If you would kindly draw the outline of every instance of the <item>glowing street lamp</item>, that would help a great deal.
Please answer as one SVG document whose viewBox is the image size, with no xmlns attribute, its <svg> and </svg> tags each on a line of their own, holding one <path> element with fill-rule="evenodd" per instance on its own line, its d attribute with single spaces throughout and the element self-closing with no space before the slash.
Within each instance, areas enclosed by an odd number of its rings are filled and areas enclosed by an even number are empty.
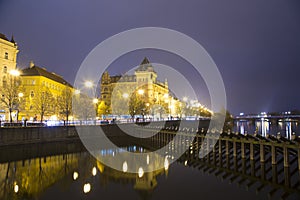
<svg viewBox="0 0 300 200">
<path fill-rule="evenodd" d="M 20 76 L 20 71 L 16 70 L 12 70 L 8 73 L 10 73 L 10 75 L 15 76 Z"/>
<path fill-rule="evenodd" d="M 77 89 L 74 91 L 75 95 L 79 95 L 80 94 L 80 90 Z"/>
<path fill-rule="evenodd" d="M 143 95 L 144 94 L 144 90 L 143 89 L 139 89 L 138 92 L 139 95 Z"/>
<path fill-rule="evenodd" d="M 84 84 L 85 86 L 89 88 L 93 87 L 94 83 L 93 85 L 93 82 L 89 81 L 86 81 Z"/>
<path fill-rule="evenodd" d="M 94 98 L 93 101 L 94 104 L 97 104 L 98 103 L 98 99 L 96 98 Z"/>
<path fill-rule="evenodd" d="M 129 95 L 128 93 L 125 93 L 121 96 L 124 96 L 122 97 L 126 99 L 130 96 Z"/>
</svg>

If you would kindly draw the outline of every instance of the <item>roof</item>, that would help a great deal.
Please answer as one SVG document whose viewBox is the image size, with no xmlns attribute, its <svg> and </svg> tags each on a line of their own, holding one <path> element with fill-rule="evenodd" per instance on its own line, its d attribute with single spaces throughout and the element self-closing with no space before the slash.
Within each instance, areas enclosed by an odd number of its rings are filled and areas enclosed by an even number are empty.
<svg viewBox="0 0 300 200">
<path fill-rule="evenodd" d="M 9 41 L 5 35 L 1 33 L 0 34 L 0 38 L 5 40 L 8 41 Z"/>
<path fill-rule="evenodd" d="M 22 70 L 21 76 L 42 76 L 50 79 L 54 81 L 58 82 L 62 84 L 68 85 L 69 87 L 73 87 L 72 85 L 67 82 L 67 81 L 63 79 L 63 77 L 56 74 L 52 72 L 49 72 L 45 69 L 34 65 L 34 66 L 27 68 Z"/>
<path fill-rule="evenodd" d="M 145 57 L 141 63 L 140 66 L 134 71 L 143 71 L 154 72 L 153 66 L 152 66 L 147 57 Z"/>
</svg>

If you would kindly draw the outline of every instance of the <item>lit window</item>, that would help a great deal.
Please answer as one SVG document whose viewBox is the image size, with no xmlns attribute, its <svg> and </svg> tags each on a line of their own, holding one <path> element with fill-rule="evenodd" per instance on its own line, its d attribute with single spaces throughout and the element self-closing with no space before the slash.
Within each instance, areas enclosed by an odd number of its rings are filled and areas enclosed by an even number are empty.
<svg viewBox="0 0 300 200">
<path fill-rule="evenodd" d="M 30 93 L 31 98 L 35 97 L 34 96 L 34 92 L 32 90 Z"/>
<path fill-rule="evenodd" d="M 8 59 L 8 54 L 9 53 L 5 52 L 5 59 Z"/>
<path fill-rule="evenodd" d="M 32 85 L 35 85 L 36 81 L 34 80 L 32 80 Z"/>
</svg>

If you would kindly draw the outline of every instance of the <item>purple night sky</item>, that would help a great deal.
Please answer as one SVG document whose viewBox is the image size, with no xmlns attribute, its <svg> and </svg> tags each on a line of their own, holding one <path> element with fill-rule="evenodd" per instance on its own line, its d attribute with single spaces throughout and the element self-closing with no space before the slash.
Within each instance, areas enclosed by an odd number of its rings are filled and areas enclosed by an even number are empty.
<svg viewBox="0 0 300 200">
<path fill-rule="evenodd" d="M 0 32 L 10 38 L 13 33 L 20 50 L 18 57 L 18 68 L 28 67 L 29 61 L 33 60 L 35 64 L 61 75 L 72 84 L 77 70 L 89 52 L 102 41 L 115 34 L 133 28 L 152 26 L 170 28 L 186 34 L 196 40 L 206 49 L 217 65 L 223 77 L 227 94 L 228 109 L 235 114 L 240 112 L 251 113 L 257 113 L 263 111 L 284 111 L 300 109 L 300 78 L 300 0 L 192 0 L 188 1 L 176 0 L 163 1 L 159 0 L 122 0 L 118 1 L 112 0 L 83 0 L 61 1 L 54 0 L 48 1 L 28 0 L 24 1 L 16 0 L 0 0 Z M 165 64 L 186 72 L 186 74 L 194 84 L 198 84 L 199 99 L 209 105 L 209 97 L 202 79 L 194 75 L 187 62 L 169 53 L 152 50 L 131 52 L 117 60 L 108 69 L 113 74 L 122 74 L 131 66 L 137 66 L 146 55 L 152 62 Z"/>
</svg>

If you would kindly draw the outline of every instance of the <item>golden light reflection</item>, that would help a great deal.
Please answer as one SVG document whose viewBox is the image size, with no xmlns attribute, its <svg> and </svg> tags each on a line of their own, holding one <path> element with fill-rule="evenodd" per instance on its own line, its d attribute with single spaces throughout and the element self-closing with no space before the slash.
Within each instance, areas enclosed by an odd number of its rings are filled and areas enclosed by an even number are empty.
<svg viewBox="0 0 300 200">
<path fill-rule="evenodd" d="M 166 156 L 164 163 L 164 169 L 167 171 L 169 168 L 169 162 L 167 157 Z"/>
<path fill-rule="evenodd" d="M 149 165 L 149 161 L 150 161 L 149 155 L 147 155 L 147 165 Z"/>
<path fill-rule="evenodd" d="M 144 171 L 142 167 L 141 166 L 138 170 L 138 174 L 139 178 L 143 177 L 144 173 Z"/>
<path fill-rule="evenodd" d="M 97 172 L 97 171 L 96 167 L 93 167 L 92 170 L 92 175 L 95 176 L 96 176 Z"/>
<path fill-rule="evenodd" d="M 78 172 L 74 172 L 73 175 L 73 180 L 77 180 L 79 176 Z"/>
<path fill-rule="evenodd" d="M 84 184 L 83 188 L 83 192 L 86 193 L 90 192 L 91 188 L 91 184 L 89 183 L 85 183 L 87 184 Z"/>
<path fill-rule="evenodd" d="M 19 189 L 19 187 L 17 183 L 15 181 L 14 183 L 14 192 L 17 193 L 18 193 Z"/>
<path fill-rule="evenodd" d="M 126 160 L 123 164 L 122 168 L 123 172 L 127 172 L 128 168 L 128 167 Z"/>
</svg>

